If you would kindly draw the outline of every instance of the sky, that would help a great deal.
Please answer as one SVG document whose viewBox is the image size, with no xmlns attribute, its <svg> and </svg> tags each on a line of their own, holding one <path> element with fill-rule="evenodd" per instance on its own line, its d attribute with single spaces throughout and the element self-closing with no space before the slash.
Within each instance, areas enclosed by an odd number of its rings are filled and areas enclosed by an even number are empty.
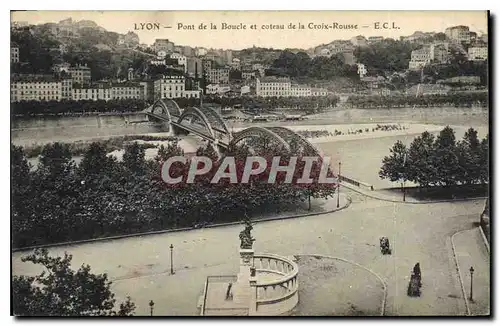
<svg viewBox="0 0 500 326">
<path fill-rule="evenodd" d="M 156 38 L 167 38 L 176 44 L 212 48 L 218 48 L 238 50 L 254 46 L 261 47 L 271 47 L 276 49 L 293 48 L 305 49 L 330 42 L 337 39 L 349 39 L 357 35 L 390 37 L 395 39 L 412 34 L 416 31 L 433 32 L 443 32 L 448 26 L 465 25 L 479 34 L 487 33 L 488 23 L 486 11 L 18 11 L 11 13 L 11 21 L 26 21 L 31 24 L 39 24 L 59 21 L 70 17 L 74 20 L 92 20 L 107 30 L 124 34 L 130 30 L 138 34 L 141 43 L 152 44 Z M 247 29 L 221 29 L 223 24 L 245 26 Z M 161 25 L 159 30 L 140 29 L 148 23 Z M 317 28 L 325 25 L 333 27 L 336 22 L 337 29 Z M 283 25 L 284 29 L 273 29 L 270 25 Z M 200 29 L 200 24 L 204 24 L 207 29 Z M 218 29 L 210 29 L 212 23 Z M 289 24 L 293 24 L 296 28 L 288 28 Z M 304 29 L 299 29 L 299 24 L 303 25 Z M 340 24 L 345 28 L 339 29 Z M 379 29 L 375 29 L 377 22 Z"/>
</svg>

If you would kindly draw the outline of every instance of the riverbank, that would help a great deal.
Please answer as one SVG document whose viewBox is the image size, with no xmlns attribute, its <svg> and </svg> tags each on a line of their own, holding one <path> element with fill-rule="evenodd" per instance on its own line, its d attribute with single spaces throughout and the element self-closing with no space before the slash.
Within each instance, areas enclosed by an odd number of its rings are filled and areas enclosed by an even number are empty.
<svg viewBox="0 0 500 326">
<path fill-rule="evenodd" d="M 78 116 L 64 116 L 34 117 L 27 119 L 13 119 L 11 125 L 11 140 L 14 144 L 26 146 L 36 143 L 43 144 L 58 141 L 73 141 L 129 135 L 163 133 L 168 131 L 168 126 L 164 124 L 155 124 L 143 122 L 143 118 L 136 114 L 129 115 L 122 115 Z M 485 108 L 419 108 L 413 109 L 409 108 L 389 109 L 354 109 L 336 108 L 330 111 L 319 114 L 308 116 L 306 120 L 298 121 L 280 121 L 255 123 L 238 121 L 227 121 L 229 128 L 234 129 L 255 126 L 283 126 L 291 128 L 298 126 L 343 125 L 368 124 L 410 124 L 433 125 L 489 126 L 489 110 Z"/>
</svg>

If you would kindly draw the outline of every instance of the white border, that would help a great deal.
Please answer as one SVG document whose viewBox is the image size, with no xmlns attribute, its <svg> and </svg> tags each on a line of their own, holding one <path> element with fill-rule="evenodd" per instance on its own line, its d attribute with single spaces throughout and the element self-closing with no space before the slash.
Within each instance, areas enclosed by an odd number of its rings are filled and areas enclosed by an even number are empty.
<svg viewBox="0 0 500 326">
<path fill-rule="evenodd" d="M 398 0 L 384 1 L 293 1 L 273 0 L 231 1 L 227 0 L 221 1 L 153 1 L 149 3 L 133 1 L 106 1 L 90 0 L 74 2 L 63 2 L 55 0 L 44 0 L 43 2 L 31 0 L 26 0 L 21 2 L 1 2 L 1 8 L 3 26 L 0 30 L 4 45 L 10 40 L 10 15 L 7 10 L 16 9 L 61 10 L 160 10 L 229 10 L 353 10 L 482 10 L 489 9 L 498 14 L 498 1 L 448 1 L 422 0 L 410 3 Z M 9 211 L 10 203 L 10 168 L 8 159 L 4 159 L 1 163 L 2 204 L 3 215 L 1 220 L 3 233 L 2 240 L 2 262 L 11 261 L 10 244 L 10 215 Z M 10 112 L 9 108 L 10 82 L 8 73 L 3 73 L 2 78 L 2 102 L 5 106 L 1 112 L 1 120 L 4 125 L 0 130 L 2 134 L 2 152 L 6 158 L 10 152 L 8 139 L 10 139 Z M 4 297 L 1 314 L 2 324 L 13 324 L 16 320 L 9 316 L 10 312 L 10 267 L 1 269 L 1 292 Z M 1 53 L 1 61 L 4 65 L 4 72 L 9 69 L 7 65 L 10 55 L 10 51 L 7 46 Z M 334 319 L 325 322 L 338 324 L 364 322 L 361 320 L 342 320 Z M 160 322 L 172 325 L 179 323 L 191 323 L 196 321 L 158 320 Z M 290 323 L 290 320 L 259 320 L 258 324 L 264 324 L 282 322 Z M 418 320 L 427 324 L 449 322 L 453 324 L 454 320 L 441 320 L 437 321 L 425 320 Z M 104 324 L 106 320 L 89 320 L 82 323 L 96 325 Z M 133 324 L 145 324 L 148 320 L 135 320 Z M 314 320 L 300 320 L 299 323 L 308 323 Z M 490 91 L 498 93 L 498 85 Z M 71 324 L 75 321 L 61 320 L 62 322 Z M 57 320 L 45 320 L 45 322 L 52 323 Z M 495 53 L 496 60 L 499 53 Z M 235 322 L 234 318 L 228 322 Z M 498 290 L 498 281 L 495 289 Z M 492 162 L 497 161 L 492 157 Z M 497 36 L 492 42 L 496 42 Z M 13 6 L 17 8 L 7 8 Z"/>
</svg>

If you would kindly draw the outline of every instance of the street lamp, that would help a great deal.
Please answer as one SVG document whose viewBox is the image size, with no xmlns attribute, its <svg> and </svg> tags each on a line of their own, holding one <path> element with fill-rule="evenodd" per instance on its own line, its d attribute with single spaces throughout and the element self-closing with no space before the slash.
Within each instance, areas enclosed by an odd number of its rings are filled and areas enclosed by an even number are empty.
<svg viewBox="0 0 500 326">
<path fill-rule="evenodd" d="M 338 181 L 338 188 L 337 186 L 338 190 L 337 203 L 337 208 L 341 207 L 340 206 L 340 190 L 341 174 L 341 163 L 339 160 L 339 164 Z"/>
<path fill-rule="evenodd" d="M 403 159 L 403 202 L 405 202 L 406 194 L 405 186 L 406 176 L 406 163 L 407 155 L 405 152 Z"/>
<path fill-rule="evenodd" d="M 174 273 L 173 268 L 173 244 L 171 244 L 170 247 L 170 255 L 171 253 L 170 257 L 171 259 L 170 258 L 171 262 L 170 261 L 171 268 L 171 275 L 175 274 Z"/>
<path fill-rule="evenodd" d="M 471 266 L 469 270 L 470 272 L 471 281 L 470 284 L 470 301 L 473 301 L 473 278 L 474 268 Z"/>
<path fill-rule="evenodd" d="M 150 315 L 153 316 L 154 303 L 152 299 L 149 303 L 150 309 Z"/>
</svg>

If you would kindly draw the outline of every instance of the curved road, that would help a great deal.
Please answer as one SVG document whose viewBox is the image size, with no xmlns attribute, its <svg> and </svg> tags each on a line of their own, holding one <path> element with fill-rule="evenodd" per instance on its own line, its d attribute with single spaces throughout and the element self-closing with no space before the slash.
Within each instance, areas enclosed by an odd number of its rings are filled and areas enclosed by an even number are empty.
<svg viewBox="0 0 500 326">
<path fill-rule="evenodd" d="M 478 218 L 484 204 L 482 200 L 466 202 L 419 205 L 389 203 L 366 198 L 352 192 L 353 203 L 348 209 L 330 214 L 295 219 L 264 222 L 256 225 L 253 234 L 256 239 L 255 252 L 269 252 L 283 255 L 306 254 L 319 254 L 341 257 L 356 262 L 373 270 L 384 279 L 388 287 L 386 315 L 456 315 L 465 314 L 465 309 L 449 243 L 450 235 L 459 230 L 469 228 Z M 114 280 L 113 289 L 120 301 L 129 294 L 137 306 L 136 315 L 149 315 L 148 301 L 152 299 L 155 303 L 155 315 L 193 315 L 197 313 L 196 305 L 207 275 L 236 274 L 238 270 L 238 236 L 242 226 L 225 227 L 195 230 L 49 249 L 52 255 L 61 255 L 65 250 L 73 255 L 74 269 L 83 263 L 89 263 L 95 273 L 106 273 Z M 411 269 L 416 262 L 420 262 L 423 279 L 422 297 L 418 298 L 407 298 L 406 289 Z M 21 262 L 22 252 L 13 253 L 13 274 L 27 275 L 40 272 L 31 264 Z M 380 253 L 378 241 L 381 236 L 389 237 L 393 251 L 393 255 L 385 256 Z M 174 244 L 174 260 L 175 274 L 170 276 L 170 244 Z"/>
</svg>

